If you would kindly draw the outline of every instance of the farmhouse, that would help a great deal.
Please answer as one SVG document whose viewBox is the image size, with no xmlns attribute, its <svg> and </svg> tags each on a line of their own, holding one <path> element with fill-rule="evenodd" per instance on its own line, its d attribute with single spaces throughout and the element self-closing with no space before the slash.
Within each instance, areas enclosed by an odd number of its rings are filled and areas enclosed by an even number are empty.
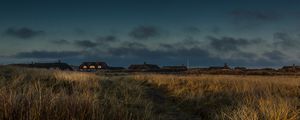
<svg viewBox="0 0 300 120">
<path fill-rule="evenodd" d="M 183 65 L 180 66 L 164 66 L 161 68 L 163 71 L 167 71 L 174 72 L 185 71 L 189 69 L 185 66 Z"/>
<path fill-rule="evenodd" d="M 158 70 L 161 68 L 159 66 L 154 64 L 149 64 L 146 63 L 142 64 L 133 64 L 128 67 L 129 70 L 140 70 L 144 71 L 151 70 Z"/>
<path fill-rule="evenodd" d="M 84 62 L 79 66 L 79 70 L 82 71 L 91 71 L 104 69 L 108 69 L 110 67 L 104 62 Z"/>
<path fill-rule="evenodd" d="M 296 66 L 294 63 L 292 66 L 284 66 L 279 70 L 282 71 L 289 72 L 293 72 L 300 71 L 300 66 Z"/>
<path fill-rule="evenodd" d="M 247 68 L 245 67 L 236 67 L 233 69 L 238 70 L 247 70 Z"/>
<path fill-rule="evenodd" d="M 224 66 L 223 67 L 219 66 L 215 66 L 209 67 L 209 70 L 223 70 L 232 69 L 226 64 L 228 63 L 224 63 Z"/>
</svg>

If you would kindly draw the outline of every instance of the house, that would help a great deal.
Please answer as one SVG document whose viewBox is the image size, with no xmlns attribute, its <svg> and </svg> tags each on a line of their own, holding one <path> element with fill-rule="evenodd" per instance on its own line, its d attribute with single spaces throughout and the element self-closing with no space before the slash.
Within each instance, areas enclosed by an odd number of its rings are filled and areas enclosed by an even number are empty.
<svg viewBox="0 0 300 120">
<path fill-rule="evenodd" d="M 296 66 L 294 63 L 292 66 L 284 66 L 280 69 L 278 70 L 288 72 L 293 72 L 300 71 L 300 66 Z"/>
<path fill-rule="evenodd" d="M 52 63 L 39 63 L 23 64 L 9 64 L 12 66 L 22 67 L 37 68 L 51 69 L 64 70 L 68 70 L 72 71 L 73 69 L 71 66 L 66 63 L 63 63 L 59 61 L 60 62 Z"/>
<path fill-rule="evenodd" d="M 248 68 L 244 67 L 236 67 L 233 69 L 238 70 L 246 70 Z"/>
<path fill-rule="evenodd" d="M 215 66 L 209 67 L 209 70 L 223 70 L 232 69 L 226 64 L 228 63 L 224 63 L 224 66 L 223 67 L 219 66 Z"/>
<path fill-rule="evenodd" d="M 104 62 L 84 62 L 79 66 L 79 70 L 82 71 L 93 71 L 98 70 L 107 69 L 110 67 Z"/>
<path fill-rule="evenodd" d="M 139 70 L 144 71 L 158 70 L 161 68 L 159 66 L 154 64 L 149 64 L 146 63 L 142 64 L 133 64 L 128 67 L 129 70 L 134 70 L 141 71 Z"/>
<path fill-rule="evenodd" d="M 176 72 L 183 71 L 187 71 L 188 70 L 187 66 L 182 65 L 180 66 L 164 66 L 161 68 L 163 71 Z"/>
<path fill-rule="evenodd" d="M 277 71 L 273 68 L 262 68 L 259 70 L 270 71 Z"/>
</svg>

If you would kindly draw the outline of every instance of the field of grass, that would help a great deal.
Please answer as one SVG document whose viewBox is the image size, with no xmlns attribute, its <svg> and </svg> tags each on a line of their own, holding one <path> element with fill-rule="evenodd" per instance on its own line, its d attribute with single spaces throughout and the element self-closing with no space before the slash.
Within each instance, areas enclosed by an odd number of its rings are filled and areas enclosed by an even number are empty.
<svg viewBox="0 0 300 120">
<path fill-rule="evenodd" d="M 35 120 L 39 119 L 43 120 L 52 119 L 73 119 L 128 120 L 137 119 L 135 120 L 180 119 L 208 119 L 241 120 L 258 120 L 262 119 L 271 120 L 296 120 L 300 119 L 300 77 L 296 76 L 252 76 L 230 75 L 187 75 L 189 76 L 179 75 L 143 74 L 136 74 L 116 76 L 105 76 L 100 74 L 49 70 L 2 67 L 0 70 L 0 119 L 26 119 Z"/>
</svg>

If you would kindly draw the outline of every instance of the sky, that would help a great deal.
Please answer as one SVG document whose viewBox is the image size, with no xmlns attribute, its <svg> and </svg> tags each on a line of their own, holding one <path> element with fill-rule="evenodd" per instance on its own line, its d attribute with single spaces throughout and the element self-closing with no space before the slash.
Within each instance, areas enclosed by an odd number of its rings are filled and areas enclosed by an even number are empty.
<svg viewBox="0 0 300 120">
<path fill-rule="evenodd" d="M 82 62 L 87 61 L 103 61 L 112 66 L 127 66 L 131 64 L 146 62 L 161 65 L 180 65 L 189 63 L 189 67 L 202 67 L 223 65 L 225 62 L 231 66 L 262 67 L 277 67 L 285 65 L 300 64 L 300 26 L 299 22 L 300 18 L 300 1 L 284 0 L 191 0 L 71 0 L 28 0 L 24 1 L 10 0 L 0 0 L 0 64 L 26 63 L 37 62 L 54 62 L 59 60 L 74 65 L 78 65 Z"/>
</svg>

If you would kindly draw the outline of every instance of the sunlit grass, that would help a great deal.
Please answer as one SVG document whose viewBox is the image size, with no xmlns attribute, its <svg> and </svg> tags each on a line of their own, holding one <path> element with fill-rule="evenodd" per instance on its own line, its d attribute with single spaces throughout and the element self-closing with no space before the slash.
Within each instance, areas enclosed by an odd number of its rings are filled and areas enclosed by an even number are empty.
<svg viewBox="0 0 300 120">
<path fill-rule="evenodd" d="M 100 77 L 90 73 L 67 72 L 63 71 L 53 71 L 37 69 L 9 68 L 0 68 L 0 119 L 23 119 L 34 120 L 38 119 L 42 120 L 75 119 L 97 119 L 104 120 L 111 119 L 115 120 L 148 119 L 156 119 L 156 115 L 152 115 L 152 102 L 144 97 L 145 91 L 143 86 L 137 81 L 131 81 L 127 79 L 112 79 L 105 77 Z"/>
<path fill-rule="evenodd" d="M 300 77 L 296 76 L 253 76 L 231 75 L 180 75 L 142 74 L 114 76 L 97 75 L 93 73 L 36 69 L 29 69 L 9 67 L 0 68 L 0 119 L 40 119 L 44 120 L 51 119 L 93 119 L 108 120 L 106 119 L 121 120 L 164 119 L 213 119 L 236 120 L 296 120 L 300 119 Z"/>
<path fill-rule="evenodd" d="M 290 76 L 246 76 L 214 75 L 188 76 L 166 75 L 136 75 L 133 79 L 140 80 L 146 80 L 160 88 L 166 89 L 169 95 L 176 98 L 179 106 L 190 115 L 198 116 L 207 119 L 222 119 L 243 120 L 247 119 L 252 120 L 264 119 L 273 120 L 295 120 L 300 119 L 300 77 Z"/>
</svg>

